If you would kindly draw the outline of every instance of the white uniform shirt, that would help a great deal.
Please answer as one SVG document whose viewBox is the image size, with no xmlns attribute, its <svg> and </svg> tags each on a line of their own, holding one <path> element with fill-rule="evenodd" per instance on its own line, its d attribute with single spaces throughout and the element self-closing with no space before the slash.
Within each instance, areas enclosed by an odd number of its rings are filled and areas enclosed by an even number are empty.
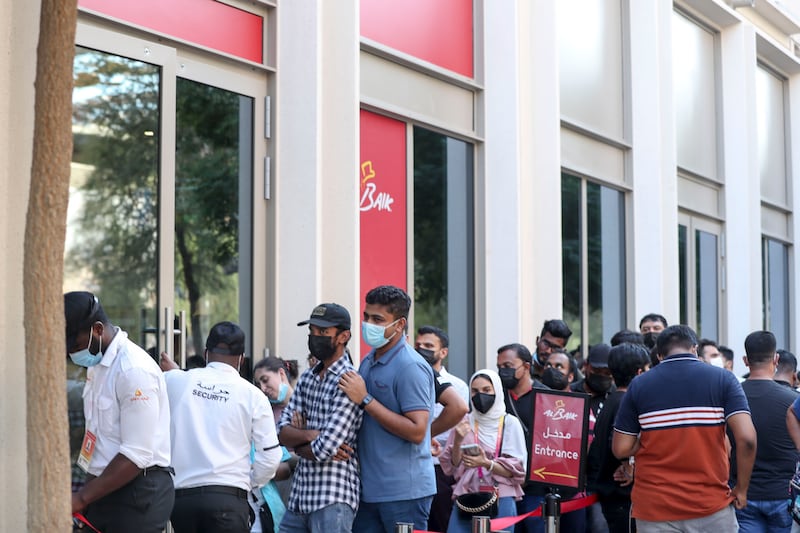
<svg viewBox="0 0 800 533">
<path fill-rule="evenodd" d="M 443 383 L 450 383 L 455 390 L 464 401 L 468 408 L 470 404 L 469 393 L 469 387 L 464 381 L 448 372 L 443 365 L 439 372 L 440 381 Z M 441 444 L 443 450 L 452 429 L 433 437 Z M 433 416 L 431 420 L 435 420 L 440 415 L 444 408 L 438 401 L 434 406 Z M 438 457 L 434 457 L 434 464 L 439 464 Z"/>
<path fill-rule="evenodd" d="M 83 395 L 86 426 L 97 438 L 93 455 L 88 470 L 91 475 L 99 476 L 119 452 L 141 468 L 170 465 L 170 415 L 166 389 L 163 374 L 157 364 L 144 350 L 128 339 L 127 333 L 119 329 L 106 350 L 100 363 L 88 369 Z"/>
<path fill-rule="evenodd" d="M 172 370 L 165 374 L 171 411 L 174 482 L 176 489 L 213 485 L 231 486 L 247 490 L 265 485 L 274 475 L 282 455 L 277 438 L 271 405 L 263 392 L 239 376 L 237 370 L 225 363 L 212 362 L 206 367 L 188 371 Z M 250 454 L 252 442 L 255 447 L 255 459 L 251 467 Z"/>
</svg>

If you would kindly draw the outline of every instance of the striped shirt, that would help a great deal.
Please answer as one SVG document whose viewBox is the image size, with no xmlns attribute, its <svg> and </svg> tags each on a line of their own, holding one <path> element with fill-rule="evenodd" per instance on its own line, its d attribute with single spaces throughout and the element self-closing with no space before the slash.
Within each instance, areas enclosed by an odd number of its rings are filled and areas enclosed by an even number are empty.
<svg viewBox="0 0 800 533">
<path fill-rule="evenodd" d="M 725 445 L 725 429 L 727 418 L 738 413 L 749 413 L 748 404 L 741 386 L 733 373 L 704 363 L 691 353 L 669 356 L 652 370 L 634 379 L 623 398 L 614 426 L 615 430 L 624 434 L 640 436 L 641 449 L 636 455 L 636 476 L 631 497 L 633 517 L 656 522 L 697 518 L 710 515 L 729 505 L 732 500 L 727 482 L 729 477 L 729 462 Z"/>
<path fill-rule="evenodd" d="M 356 450 L 357 435 L 363 419 L 363 410 L 349 399 L 338 387 L 341 374 L 354 369 L 346 357 L 342 357 L 323 373 L 321 363 L 302 374 L 288 404 L 281 415 L 278 425 L 278 433 L 285 426 L 291 425 L 293 413 L 300 413 L 306 421 L 305 429 L 319 430 L 321 434 L 309 444 L 317 461 L 312 461 L 301 458 L 294 474 L 288 508 L 295 513 L 308 514 L 335 503 L 344 503 L 357 511 L 360 494 L 359 469 Z M 355 449 L 348 461 L 334 461 L 333 457 L 343 442 Z"/>
</svg>

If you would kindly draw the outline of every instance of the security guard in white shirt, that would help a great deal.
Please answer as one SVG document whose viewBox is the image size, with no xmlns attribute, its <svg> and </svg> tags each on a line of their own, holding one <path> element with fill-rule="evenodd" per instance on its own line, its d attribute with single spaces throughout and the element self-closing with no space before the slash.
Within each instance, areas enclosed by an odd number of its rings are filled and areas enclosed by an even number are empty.
<svg viewBox="0 0 800 533">
<path fill-rule="evenodd" d="M 175 504 L 171 519 L 175 533 L 249 533 L 250 511 L 247 496 L 250 490 L 264 485 L 274 476 L 282 456 L 277 438 L 271 406 L 266 396 L 256 387 L 241 377 L 238 372 L 244 356 L 245 336 L 239 325 L 229 322 L 221 322 L 212 327 L 206 343 L 207 367 L 183 371 L 163 353 L 160 365 L 165 371 L 172 421 L 173 466 L 175 470 Z M 251 464 L 251 448 L 254 448 L 254 458 Z"/>
<path fill-rule="evenodd" d="M 105 533 L 157 533 L 164 529 L 173 506 L 174 488 L 170 472 L 170 415 L 164 378 L 153 358 L 127 338 L 127 334 L 110 323 L 97 298 L 89 292 L 71 292 L 64 295 L 66 327 L 66 346 L 69 357 L 78 365 L 88 367 L 86 383 L 83 394 L 86 430 L 78 463 L 89 475 L 87 483 L 72 496 L 72 512 L 82 512 L 96 529 Z"/>
</svg>

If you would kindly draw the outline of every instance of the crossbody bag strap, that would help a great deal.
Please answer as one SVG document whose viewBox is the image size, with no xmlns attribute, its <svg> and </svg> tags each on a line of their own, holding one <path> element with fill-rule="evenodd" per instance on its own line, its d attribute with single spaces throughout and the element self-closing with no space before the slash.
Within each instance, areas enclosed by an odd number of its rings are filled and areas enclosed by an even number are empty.
<svg viewBox="0 0 800 533">
<path fill-rule="evenodd" d="M 508 404 L 510 405 L 514 415 L 518 420 L 522 421 L 522 420 L 517 410 L 511 395 L 511 391 L 509 390 L 506 392 L 508 400 Z M 526 436 L 529 432 L 528 428 L 523 424 L 521 424 L 524 433 Z"/>
<path fill-rule="evenodd" d="M 499 422 L 497 439 L 495 453 L 495 458 L 499 457 L 502 449 L 502 445 L 504 437 L 504 430 L 505 420 L 507 415 L 505 413 Z"/>
</svg>

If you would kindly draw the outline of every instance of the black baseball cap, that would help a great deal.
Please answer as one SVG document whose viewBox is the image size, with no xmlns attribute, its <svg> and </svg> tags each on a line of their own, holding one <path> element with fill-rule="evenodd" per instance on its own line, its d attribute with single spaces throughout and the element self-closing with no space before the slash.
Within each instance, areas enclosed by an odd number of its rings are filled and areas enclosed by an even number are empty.
<svg viewBox="0 0 800 533">
<path fill-rule="evenodd" d="M 75 291 L 64 294 L 64 307 L 66 327 L 66 349 L 67 351 L 74 346 L 77 337 L 81 331 L 88 330 L 99 318 L 102 322 L 105 318 L 104 313 L 97 297 L 92 293 L 85 291 Z"/>
<path fill-rule="evenodd" d="M 334 327 L 340 327 L 349 330 L 351 327 L 351 321 L 349 313 L 343 306 L 333 303 L 324 303 L 315 307 L 308 319 L 297 324 L 299 326 L 310 324 L 321 328 Z"/>
<path fill-rule="evenodd" d="M 591 347 L 586 362 L 594 368 L 607 368 L 608 366 L 609 353 L 611 348 L 608 344 L 600 343 Z"/>
<path fill-rule="evenodd" d="M 236 323 L 225 321 L 216 324 L 211 329 L 207 338 L 206 345 L 206 349 L 210 352 L 217 354 L 238 356 L 243 354 L 245 350 L 245 333 Z"/>
</svg>

